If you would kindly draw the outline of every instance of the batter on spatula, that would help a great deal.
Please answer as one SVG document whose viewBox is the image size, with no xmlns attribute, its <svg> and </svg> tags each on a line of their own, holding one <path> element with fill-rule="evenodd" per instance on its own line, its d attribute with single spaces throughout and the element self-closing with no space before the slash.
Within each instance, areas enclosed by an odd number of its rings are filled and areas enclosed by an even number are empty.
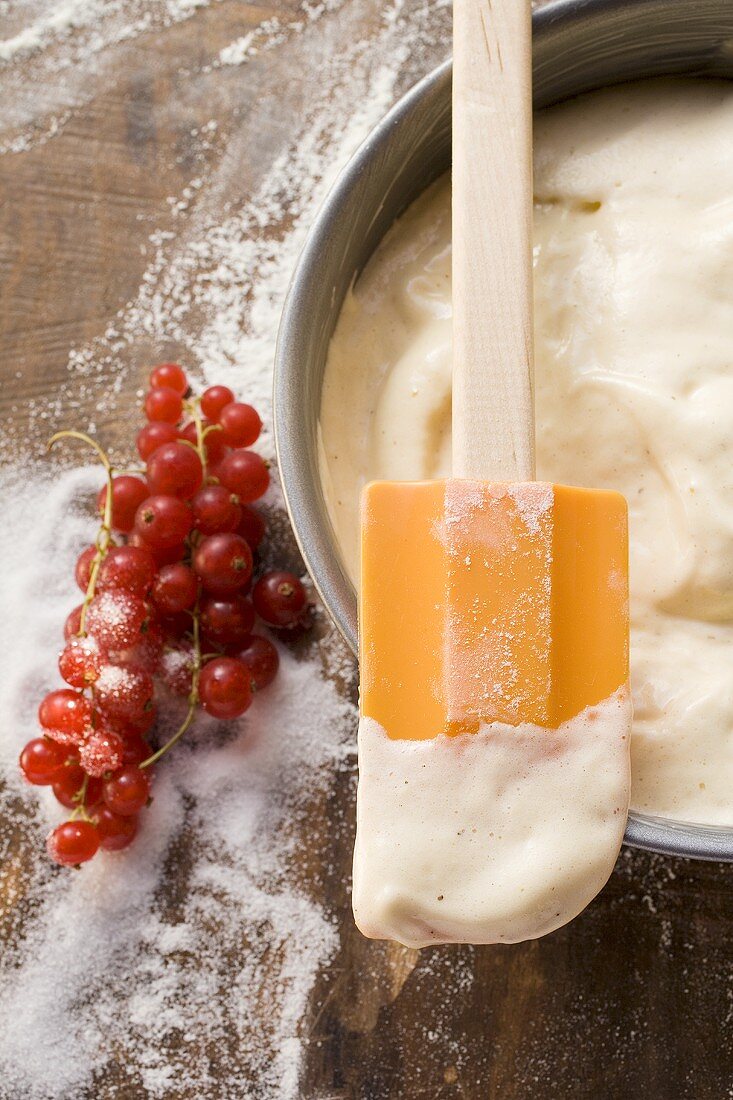
<svg viewBox="0 0 733 1100">
<path fill-rule="evenodd" d="M 571 919 L 603 885 L 619 851 L 628 803 L 631 710 L 628 689 L 628 545 L 625 501 L 618 494 L 535 483 L 532 382 L 530 6 L 455 0 L 454 15 L 453 283 L 454 287 L 453 480 L 420 483 L 380 482 L 369 485 L 362 496 L 360 626 L 361 721 L 359 737 L 360 777 L 353 899 L 356 921 L 366 934 L 418 946 L 445 941 L 484 943 L 536 937 Z"/>
</svg>

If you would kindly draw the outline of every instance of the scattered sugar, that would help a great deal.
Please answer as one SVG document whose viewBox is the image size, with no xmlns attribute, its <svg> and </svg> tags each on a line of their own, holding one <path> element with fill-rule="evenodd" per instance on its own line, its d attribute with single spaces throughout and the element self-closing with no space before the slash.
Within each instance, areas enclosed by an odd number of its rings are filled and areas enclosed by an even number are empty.
<svg viewBox="0 0 733 1100">
<path fill-rule="evenodd" d="M 0 919 L 8 933 L 0 963 L 0 1092 L 13 1100 L 140 1097 L 278 1097 L 310 1096 L 298 1086 L 314 983 L 336 954 L 338 937 L 322 885 L 341 840 L 340 801 L 333 801 L 326 826 L 322 814 L 334 770 L 352 765 L 352 711 L 320 676 L 318 660 L 283 657 L 283 675 L 232 733 L 203 720 L 160 771 L 141 843 L 72 874 L 53 872 L 41 852 L 44 831 L 58 818 L 51 797 L 24 790 L 14 765 L 18 749 L 35 731 L 35 700 L 51 685 L 63 618 L 79 598 L 70 580 L 74 558 L 94 533 L 88 514 L 75 504 L 100 487 L 97 473 L 83 469 L 56 479 L 34 468 L 4 475 L 0 496 L 12 521 L 0 533 L 6 579 L 1 596 L 8 643 L 0 649 L 1 768 L 0 815 L 18 831 L 0 834 Z M 201 145 L 221 141 L 222 159 L 201 181 L 199 164 L 179 196 L 176 231 L 151 234 L 152 261 L 140 292 L 97 342 L 75 349 L 68 392 L 35 405 L 37 420 L 56 425 L 91 391 L 103 417 L 128 389 L 127 361 L 172 343 L 168 323 L 174 323 L 181 354 L 197 359 L 206 375 L 243 380 L 268 401 L 275 326 L 287 280 L 311 216 L 340 163 L 399 90 L 447 54 L 450 12 L 445 1 L 399 5 L 353 4 L 269 45 L 287 26 L 260 29 L 248 44 L 269 59 L 258 71 L 259 100 L 236 132 L 214 117 L 190 135 Z M 467 947 L 421 954 L 378 943 L 363 944 L 348 977 L 354 983 L 353 1020 L 343 999 L 339 1011 L 355 1056 L 395 1094 L 409 1079 L 416 1095 L 435 1096 L 442 1080 L 464 1092 L 493 1080 L 499 1090 L 524 1085 L 526 1098 L 544 1097 L 561 1070 L 577 1081 L 578 1037 L 590 1019 L 607 1028 L 599 1047 L 614 1082 L 636 1080 L 639 1064 L 677 1065 L 679 1053 L 649 1015 L 650 975 L 645 945 L 657 945 L 664 994 L 673 988 L 678 958 L 689 958 L 689 1003 L 709 1012 L 711 988 L 727 1006 L 717 1037 L 729 1059 L 733 990 L 725 928 L 730 881 L 723 868 L 625 852 L 605 903 L 630 939 L 629 956 L 609 975 L 608 929 L 601 904 L 552 940 L 488 954 Z M 167 21 L 195 17 L 202 0 L 89 0 L 86 11 L 100 10 L 92 25 L 47 36 L 41 48 L 0 65 L 0 150 L 18 153 L 57 136 L 76 107 L 98 93 L 133 56 L 141 35 Z M 533 1000 L 521 1041 L 503 1021 L 503 986 Z M 258 141 L 258 131 L 278 127 L 263 104 L 283 102 L 284 133 L 275 162 Z M 211 59 L 224 69 L 253 59 L 240 34 Z M 571 956 L 587 960 L 570 982 L 536 981 Z M 354 665 L 344 646 L 328 656 L 329 674 L 345 685 Z M 486 1026 L 470 1031 L 466 1008 L 476 976 Z M 381 1007 L 395 1000 L 409 977 L 409 987 L 391 1015 L 393 1028 L 377 1027 Z M 711 1059 L 703 1059 L 689 1087 L 704 1093 Z M 64 8 L 64 0 L 41 0 L 34 12 Z M 0 1 L 0 16 L 15 15 L 22 4 Z M 609 1025 L 625 1004 L 623 1036 Z M 254 181 L 245 171 L 253 158 L 263 169 Z M 366 23 L 384 19 L 371 38 Z M 171 261 L 179 266 L 162 288 Z"/>
<path fill-rule="evenodd" d="M 262 50 L 258 40 L 262 38 L 266 48 L 270 49 L 282 42 L 285 37 L 281 22 L 276 16 L 263 22 L 257 30 L 249 32 L 222 49 L 218 56 L 218 60 L 221 65 L 240 65 L 248 59 L 258 54 Z"/>
<path fill-rule="evenodd" d="M 18 33 L 11 38 L 0 41 L 0 60 L 7 62 L 15 57 L 22 57 L 38 49 L 56 37 L 67 35 L 75 28 L 83 25 L 91 19 L 97 19 L 102 13 L 104 5 L 97 0 L 64 0 L 64 2 L 50 6 L 33 22 L 27 25 Z"/>
<path fill-rule="evenodd" d="M 94 469 L 46 472 L 28 464 L 4 475 L 0 498 L 14 522 L 0 533 L 7 592 L 2 592 L 7 636 L 14 642 L 0 653 L 2 820 L 13 823 L 0 871 L 0 914 L 16 929 L 0 961 L 0 1075 L 8 1096 L 55 1100 L 74 1095 L 214 1098 L 228 1096 L 297 1098 L 314 988 L 339 947 L 326 881 L 344 891 L 340 870 L 349 823 L 323 814 L 337 772 L 353 769 L 355 716 L 349 697 L 354 662 L 334 639 L 298 658 L 281 651 L 281 674 L 241 721 L 224 726 L 203 717 L 157 773 L 154 799 L 138 842 L 126 852 L 105 856 L 73 874 L 53 871 L 42 852 L 42 837 L 61 815 L 48 792 L 27 792 L 17 774 L 17 753 L 35 730 L 35 708 L 42 693 L 59 682 L 54 672 L 64 618 L 80 597 L 73 584 L 74 559 L 95 534 L 86 503 L 101 483 Z M 195 162 L 187 186 L 172 201 L 176 227 L 151 231 L 150 261 L 138 292 L 97 339 L 71 352 L 68 391 L 32 406 L 38 424 L 58 426 L 89 393 L 100 421 L 126 411 L 130 362 L 173 348 L 206 378 L 231 383 L 259 406 L 270 423 L 271 370 L 277 324 L 292 269 L 316 210 L 341 166 L 397 95 L 446 53 L 450 12 L 443 2 L 393 0 L 386 8 L 302 4 L 291 23 L 263 23 L 243 45 L 241 32 L 190 75 L 191 90 L 208 66 L 225 70 L 267 50 L 256 101 L 242 116 L 211 119 L 195 138 L 221 150 L 214 167 Z M 53 0 L 33 8 L 5 40 L 6 64 L 0 68 L 0 94 L 8 110 L 0 127 L 0 148 L 21 150 L 62 129 L 52 121 L 101 91 L 142 35 L 217 7 L 217 0 L 101 0 L 77 7 L 73 0 Z M 275 530 L 285 531 L 276 486 L 267 500 Z M 24 49 L 7 41 L 30 30 Z M 262 452 L 273 455 L 272 436 L 264 434 Z M 33 1038 L 43 1020 L 43 1049 Z"/>
<path fill-rule="evenodd" d="M 553 508 L 554 500 L 554 490 L 551 484 L 537 482 L 517 485 L 512 485 L 507 488 L 507 495 L 514 501 L 518 513 L 530 533 L 537 534 L 541 531 L 542 522 Z"/>
<path fill-rule="evenodd" d="M 298 869 L 310 807 L 346 756 L 354 712 L 310 661 L 299 661 L 282 651 L 282 672 L 273 686 L 257 697 L 246 719 L 227 728 L 201 717 L 193 746 L 183 744 L 157 772 L 154 803 L 144 818 L 142 838 L 128 852 L 101 858 L 77 873 L 51 873 L 42 853 L 42 836 L 61 816 L 48 793 L 28 792 L 20 804 L 16 758 L 25 740 L 36 733 L 35 710 L 39 696 L 57 682 L 54 669 L 63 618 L 76 600 L 72 568 L 78 550 L 93 533 L 93 521 L 77 505 L 100 481 L 96 470 L 72 470 L 53 480 L 27 469 L 22 476 L 23 493 L 6 475 L 0 501 L 16 515 L 13 530 L 0 533 L 0 549 L 11 584 L 3 595 L 7 630 L 15 643 L 1 652 L 0 706 L 14 721 L 3 723 L 0 757 L 5 788 L 0 804 L 3 820 L 20 819 L 19 849 L 0 874 L 20 874 L 32 904 L 22 936 L 5 955 L 0 1008 L 0 1064 L 7 1095 L 65 1097 L 103 1068 L 122 1040 L 136 1061 L 147 1096 L 175 1096 L 193 1083 L 207 1089 L 205 1068 L 192 1060 L 201 1032 L 220 1045 L 219 1070 L 241 1095 L 253 1079 L 269 1085 L 263 1095 L 296 1096 L 301 1047 L 298 1034 L 316 971 L 334 952 L 337 939 L 332 917 L 306 896 Z M 181 876 L 182 897 L 175 911 L 167 911 L 158 894 L 169 875 Z M 37 1047 L 33 1021 L 44 1020 L 44 1048 Z M 254 1006 L 264 1000 L 271 1008 L 256 1016 Z M 250 946 L 243 959 L 235 948 L 244 940 Z M 47 581 L 39 592 L 39 572 Z"/>
<path fill-rule="evenodd" d="M 68 644 L 74 652 L 90 657 L 99 657 L 101 653 L 98 643 L 90 634 L 83 637 L 72 637 Z"/>
<path fill-rule="evenodd" d="M 268 51 L 286 41 L 289 35 L 300 33 L 312 23 L 330 11 L 336 10 L 340 0 L 326 0 L 322 3 L 312 4 L 305 0 L 300 9 L 302 17 L 285 24 L 277 16 L 265 20 L 254 29 L 223 48 L 218 54 L 217 63 L 224 66 L 240 65 L 263 52 Z"/>
<path fill-rule="evenodd" d="M 144 616 L 144 608 L 139 599 L 126 592 L 106 589 L 94 597 L 89 606 L 86 616 L 85 627 L 97 638 L 101 645 L 109 649 L 132 645 L 138 636 Z"/>
<path fill-rule="evenodd" d="M 79 752 L 79 758 L 82 766 L 91 776 L 100 777 L 107 771 L 116 769 L 121 765 L 123 758 L 120 746 L 103 731 L 93 731 L 80 747 Z"/>
<path fill-rule="evenodd" d="M 44 0 L 40 3 L 25 0 L 20 11 L 12 11 L 14 32 L 0 39 L 0 96 L 4 109 L 0 127 L 0 154 L 23 152 L 47 141 L 61 131 L 75 108 L 88 102 L 116 66 L 134 58 L 133 52 L 140 37 L 154 31 L 162 33 L 191 18 L 202 9 L 219 5 L 223 0 Z"/>
<path fill-rule="evenodd" d="M 190 17 L 199 9 L 222 0 L 163 0 L 114 0 L 49 0 L 35 17 L 12 36 L 0 41 L 0 60 L 7 62 L 26 59 L 29 54 L 49 48 L 60 40 L 69 39 L 73 32 L 86 31 L 89 37 L 73 39 L 69 46 L 77 56 L 90 57 L 116 42 L 135 37 L 153 27 L 166 27 Z M 65 67 L 69 55 L 61 55 L 56 62 L 61 67 Z"/>
<path fill-rule="evenodd" d="M 104 666 L 100 675 L 96 683 L 96 688 L 103 693 L 117 693 L 122 692 L 134 682 L 135 678 L 129 669 L 119 666 L 109 664 Z"/>
<path fill-rule="evenodd" d="M 194 655 L 193 647 L 185 642 L 176 647 L 164 650 L 160 662 L 160 675 L 162 680 L 171 691 L 183 696 L 190 692 Z"/>
<path fill-rule="evenodd" d="M 107 358 L 124 377 L 126 348 L 140 341 L 183 345 L 201 364 L 207 378 L 246 387 L 253 401 L 268 412 L 271 402 L 271 373 L 275 334 L 293 268 L 315 214 L 341 167 L 394 99 L 400 71 L 423 36 L 430 9 L 422 6 L 406 13 L 404 24 L 396 26 L 391 8 L 383 12 L 383 25 L 373 42 L 350 41 L 335 55 L 331 39 L 318 34 L 315 26 L 301 35 L 301 62 L 309 71 L 302 74 L 311 98 L 304 113 L 298 92 L 297 115 L 308 114 L 304 127 L 284 133 L 283 145 L 262 181 L 232 214 L 222 219 L 220 206 L 202 201 L 184 238 L 165 233 L 150 238 L 155 252 L 136 298 L 121 312 L 101 339 L 72 353 L 71 364 L 85 375 L 100 358 Z M 273 125 L 269 105 L 255 109 L 240 148 L 222 160 L 207 184 L 207 193 L 215 197 L 236 187 L 232 174 L 260 128 Z M 275 453 L 272 438 L 265 433 L 261 447 L 270 456 Z M 327 64 L 330 82 L 322 81 L 322 70 Z M 349 22 L 340 31 L 348 38 Z M 288 110 L 285 97 L 280 109 Z M 342 111 L 347 101 L 351 112 Z"/>
</svg>

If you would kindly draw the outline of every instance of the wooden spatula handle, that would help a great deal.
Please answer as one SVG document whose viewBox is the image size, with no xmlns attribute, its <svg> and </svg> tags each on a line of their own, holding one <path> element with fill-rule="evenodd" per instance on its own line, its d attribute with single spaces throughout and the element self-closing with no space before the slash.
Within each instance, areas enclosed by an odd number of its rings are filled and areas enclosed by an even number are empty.
<svg viewBox="0 0 733 1100">
<path fill-rule="evenodd" d="M 531 22 L 530 0 L 454 0 L 453 83 L 453 437 L 453 475 L 467 479 L 524 481 L 534 479 L 533 341 L 532 306 L 532 183 Z"/>
</svg>

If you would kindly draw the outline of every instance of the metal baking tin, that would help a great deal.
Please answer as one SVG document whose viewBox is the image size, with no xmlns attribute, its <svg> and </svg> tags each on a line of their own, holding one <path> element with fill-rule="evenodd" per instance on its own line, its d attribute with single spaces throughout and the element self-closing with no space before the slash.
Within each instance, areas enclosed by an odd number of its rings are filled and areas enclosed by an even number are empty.
<svg viewBox="0 0 733 1100">
<path fill-rule="evenodd" d="M 412 88 L 374 129 L 342 173 L 313 224 L 294 274 L 283 314 L 277 346 L 274 389 L 276 444 L 287 506 L 302 554 L 321 598 L 352 650 L 357 652 L 357 603 L 355 590 L 343 567 L 323 496 L 318 463 L 321 388 L 329 344 L 347 290 L 397 217 L 450 165 L 451 119 L 451 62 L 447 61 Z M 543 107 L 592 89 L 629 80 L 665 75 L 733 77 L 733 4 L 728 0 L 554 0 L 533 14 L 533 66 L 535 107 Z M 626 829 L 625 843 L 665 854 L 733 862 L 733 829 L 710 828 L 631 812 Z"/>
</svg>

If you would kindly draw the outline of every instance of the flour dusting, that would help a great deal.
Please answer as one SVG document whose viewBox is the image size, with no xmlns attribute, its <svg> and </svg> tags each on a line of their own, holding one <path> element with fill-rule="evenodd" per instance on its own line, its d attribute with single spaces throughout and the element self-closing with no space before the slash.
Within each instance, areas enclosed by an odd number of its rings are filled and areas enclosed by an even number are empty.
<svg viewBox="0 0 733 1100">
<path fill-rule="evenodd" d="M 6 628 L 16 643 L 1 652 L 0 704 L 6 717 L 0 738 L 1 807 L 0 919 L 9 922 L 9 943 L 0 963 L 0 1094 L 29 1100 L 208 1097 L 296 1098 L 302 1096 L 301 1079 L 312 1021 L 339 946 L 333 890 L 348 904 L 341 868 L 352 824 L 324 810 L 339 775 L 351 782 L 354 749 L 353 661 L 334 639 L 281 650 L 281 674 L 240 721 L 224 726 L 204 718 L 158 769 L 152 804 L 136 844 L 69 874 L 50 867 L 43 853 L 42 836 L 61 814 L 51 795 L 22 787 L 16 755 L 36 729 L 34 708 L 53 684 L 64 617 L 76 602 L 72 564 L 95 530 L 87 502 L 101 481 L 88 467 L 40 466 L 21 439 L 21 462 L 4 471 L 0 496 L 15 523 L 0 534 L 4 564 Z M 273 346 L 289 278 L 313 217 L 341 167 L 399 94 L 447 53 L 449 12 L 444 3 L 303 4 L 257 23 L 232 19 L 243 7 L 228 0 L 27 0 L 0 8 L 0 93 L 7 108 L 0 129 L 0 152 L 20 156 L 45 141 L 63 141 L 74 112 L 119 81 L 124 94 L 129 67 L 142 64 L 137 50 L 202 23 L 201 58 L 186 77 L 185 94 L 213 105 L 190 133 L 191 169 L 186 184 L 139 230 L 148 258 L 137 292 L 118 314 L 101 319 L 96 338 L 68 349 L 68 387 L 19 408 L 40 438 L 69 422 L 92 429 L 130 421 L 140 364 L 169 356 L 180 357 L 199 381 L 225 382 L 256 404 L 270 426 Z M 276 483 L 265 502 L 274 536 L 292 554 Z M 260 449 L 272 457 L 273 437 L 265 430 Z M 170 57 L 160 54 L 161 69 L 173 80 Z M 43 1020 L 44 1047 L 33 1041 Z M 177 127 L 179 103 L 168 105 Z"/>
<path fill-rule="evenodd" d="M 45 861 L 40 838 L 64 814 L 48 790 L 26 788 L 16 768 L 17 752 L 36 731 L 35 709 L 42 693 L 56 685 L 55 664 L 64 617 L 79 597 L 73 586 L 73 560 L 94 533 L 94 522 L 80 504 L 100 483 L 99 471 L 81 467 L 51 481 L 36 471 L 24 487 L 20 539 L 3 531 L 0 547 L 14 586 L 3 595 L 7 626 L 18 643 L 2 654 L 1 712 L 15 716 L 2 738 L 2 820 L 19 822 L 0 876 L 2 887 L 34 853 L 39 856 L 33 882 L 23 884 L 38 895 L 19 941 L 2 959 L 3 982 L 0 997 L 0 1063 L 8 1096 L 65 1096 L 103 1069 L 112 1053 L 110 1035 L 125 1036 L 149 1096 L 188 1095 L 202 1068 L 187 1065 L 200 1028 L 211 1038 L 231 1035 L 220 1055 L 232 1083 L 260 1082 L 263 1095 L 296 1095 L 300 1048 L 297 1035 L 317 968 L 328 960 L 338 945 L 333 918 L 306 895 L 298 869 L 304 838 L 302 832 L 316 794 L 346 759 L 353 710 L 308 660 L 298 661 L 281 649 L 281 673 L 270 689 L 257 697 L 246 718 L 225 728 L 201 715 L 190 744 L 183 743 L 158 769 L 152 807 L 141 817 L 142 834 L 127 852 L 103 856 L 76 873 L 54 873 Z M 172 910 L 161 903 L 157 893 L 169 867 L 182 877 L 180 904 Z M 264 1032 L 251 1006 L 263 996 L 277 1012 Z M 19 485 L 5 478 L 2 506 L 18 509 Z M 45 1045 L 38 1048 L 33 1022 L 44 1020 Z M 169 726 L 177 720 L 175 703 L 168 699 Z M 176 1038 L 180 1054 L 160 1051 Z M 51 583 L 38 593 L 39 570 Z M 243 959 L 236 950 L 244 938 L 248 946 Z"/>
</svg>

